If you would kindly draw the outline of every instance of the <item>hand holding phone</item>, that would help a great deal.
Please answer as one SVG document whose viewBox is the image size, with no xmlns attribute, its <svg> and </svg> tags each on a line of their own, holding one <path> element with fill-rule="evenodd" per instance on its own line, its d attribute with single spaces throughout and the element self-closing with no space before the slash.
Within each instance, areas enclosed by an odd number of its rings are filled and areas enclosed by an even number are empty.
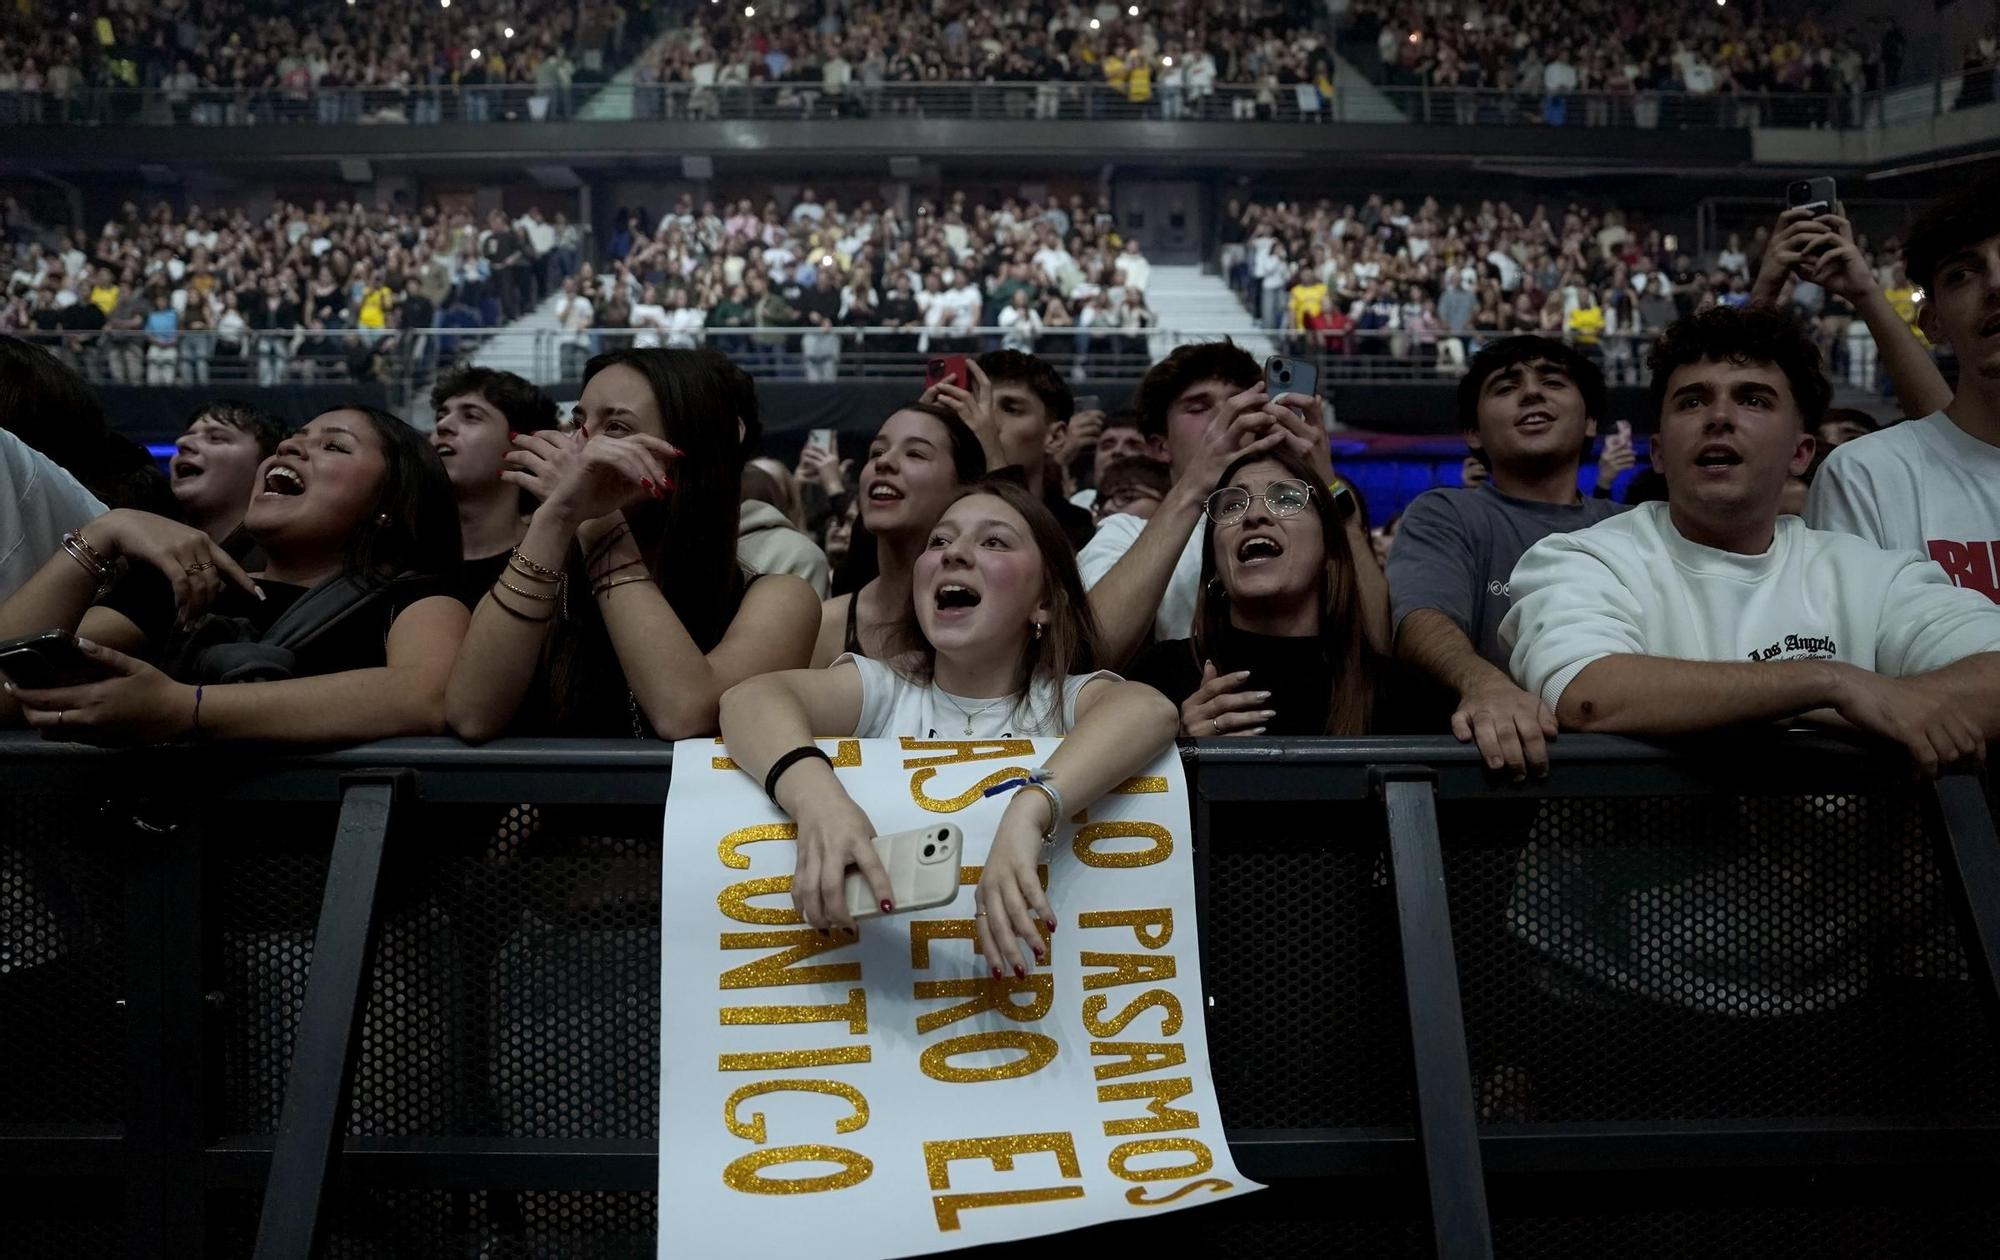
<svg viewBox="0 0 2000 1260">
<path fill-rule="evenodd" d="M 1317 366 L 1310 361 L 1282 356 L 1271 356 L 1264 363 L 1266 394 L 1273 399 L 1284 393 L 1317 396 Z"/>
<path fill-rule="evenodd" d="M 832 428 L 815 428 L 808 433 L 807 445 L 830 455 L 834 453 L 836 447 L 835 432 Z"/>
<path fill-rule="evenodd" d="M 1811 179 L 1791 181 L 1786 186 L 1786 208 L 1799 208 L 1812 210 L 1817 213 L 1832 211 L 1837 204 L 1836 183 L 1834 177 L 1816 177 Z"/>
<path fill-rule="evenodd" d="M 970 391 L 971 381 L 968 366 L 968 356 L 960 354 L 933 357 L 927 361 L 926 388 L 942 384 L 950 384 L 960 389 Z"/>
<path fill-rule="evenodd" d="M 61 628 L 0 642 L 0 673 L 19 690 L 44 690 L 88 684 L 111 676 L 112 670 L 84 654 L 73 632 Z"/>
<path fill-rule="evenodd" d="M 874 845 L 892 886 L 892 914 L 936 908 L 948 904 L 958 895 L 963 848 L 961 831 L 951 824 L 941 824 L 875 837 Z M 876 902 L 866 878 L 855 870 L 846 875 L 845 890 L 848 911 L 853 920 L 881 916 L 884 912 Z"/>
</svg>

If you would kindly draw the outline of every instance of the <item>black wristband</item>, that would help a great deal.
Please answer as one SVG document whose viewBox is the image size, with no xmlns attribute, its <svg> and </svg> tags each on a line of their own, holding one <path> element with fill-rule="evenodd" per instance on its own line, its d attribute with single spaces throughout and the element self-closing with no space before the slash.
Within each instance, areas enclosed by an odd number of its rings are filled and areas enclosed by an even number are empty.
<svg viewBox="0 0 2000 1260">
<path fill-rule="evenodd" d="M 793 766 L 803 760 L 816 758 L 832 766 L 830 756 L 815 745 L 807 744 L 793 749 L 781 756 L 772 766 L 766 776 L 764 786 L 767 796 L 776 804 L 775 788 L 780 777 Z"/>
</svg>

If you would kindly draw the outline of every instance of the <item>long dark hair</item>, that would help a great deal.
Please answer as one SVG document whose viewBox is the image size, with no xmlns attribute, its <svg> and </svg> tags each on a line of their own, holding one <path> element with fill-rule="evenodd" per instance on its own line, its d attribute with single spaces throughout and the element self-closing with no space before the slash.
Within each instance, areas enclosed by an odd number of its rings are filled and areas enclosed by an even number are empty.
<svg viewBox="0 0 2000 1260">
<path fill-rule="evenodd" d="M 11 336 L 0 336 L 0 426 L 60 466 L 109 508 L 133 508 L 178 520 L 181 512 L 164 475 L 142 446 L 112 430 L 101 404 L 82 377 L 45 348 Z"/>
<path fill-rule="evenodd" d="M 1042 560 L 1042 591 L 1050 615 L 1042 636 L 1029 635 L 1017 666 L 1012 692 L 1015 708 L 1032 722 L 1044 723 L 1060 714 L 1062 683 L 1068 676 L 1092 671 L 1100 655 L 1100 629 L 1084 589 L 1069 538 L 1048 507 L 1022 485 L 1008 480 L 983 480 L 965 488 L 952 502 L 976 495 L 995 496 L 1023 517 Z M 892 666 L 911 680 L 929 686 L 935 675 L 936 651 L 916 617 L 914 598 L 900 626 L 890 635 Z M 1056 713 L 1036 713 L 1023 708 L 1038 677 L 1054 682 Z"/>
<path fill-rule="evenodd" d="M 663 504 L 646 503 L 626 512 L 633 538 L 659 588 L 695 644 L 706 654 L 721 641 L 740 605 L 747 579 L 736 557 L 742 453 L 737 429 L 742 402 L 728 357 L 711 351 L 627 348 L 596 355 L 585 364 L 583 383 L 613 366 L 627 366 L 645 376 L 663 421 L 666 439 L 683 453 L 671 470 L 676 487 Z M 589 724 L 593 730 L 628 689 L 590 589 L 582 551 L 573 549 L 568 563 L 569 607 L 576 616 L 558 627 L 552 643 L 549 674 L 551 711 L 558 729 L 568 733 Z"/>
<path fill-rule="evenodd" d="M 987 472 L 984 449 L 978 438 L 956 412 L 940 404 L 911 400 L 891 409 L 889 418 L 905 412 L 921 414 L 938 421 L 946 431 L 955 480 L 961 487 L 979 482 Z M 849 551 L 832 578 L 831 593 L 836 596 L 857 591 L 879 574 L 876 540 L 857 511 L 851 532 Z M 852 492 L 859 495 L 858 479 Z"/>
<path fill-rule="evenodd" d="M 1351 736 L 1367 734 L 1372 722 L 1374 702 L 1374 659 L 1363 628 L 1355 557 L 1331 495 L 1310 465 L 1289 450 L 1280 448 L 1243 455 L 1225 469 L 1216 486 L 1228 486 L 1243 467 L 1260 462 L 1277 463 L 1291 476 L 1311 486 L 1310 505 L 1321 528 L 1325 559 L 1319 589 L 1320 645 L 1332 679 L 1325 710 L 1325 735 Z M 1229 648 L 1230 637 L 1237 632 L 1231 622 L 1227 590 L 1215 560 L 1213 520 L 1205 520 L 1202 551 L 1201 592 L 1194 623 L 1195 650 L 1201 660 L 1234 660 Z"/>
<path fill-rule="evenodd" d="M 346 555 L 346 570 L 353 574 L 394 576 L 403 573 L 419 573 L 456 583 L 462 561 L 462 545 L 455 493 L 435 450 L 425 436 L 393 414 L 371 405 L 352 403 L 328 408 L 320 413 L 353 412 L 366 417 L 381 442 L 385 460 L 384 478 L 369 517 L 350 537 Z"/>
</svg>

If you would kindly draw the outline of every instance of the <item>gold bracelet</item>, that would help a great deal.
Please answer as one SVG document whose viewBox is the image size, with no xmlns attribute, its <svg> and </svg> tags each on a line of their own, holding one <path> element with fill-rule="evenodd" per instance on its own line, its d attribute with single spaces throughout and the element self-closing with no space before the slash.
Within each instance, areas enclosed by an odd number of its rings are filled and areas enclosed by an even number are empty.
<svg viewBox="0 0 2000 1260">
<path fill-rule="evenodd" d="M 611 575 L 633 567 L 644 566 L 646 562 L 642 559 L 635 559 L 594 572 L 590 575 L 594 583 L 608 579 Z"/>
<path fill-rule="evenodd" d="M 498 578 L 496 584 L 518 596 L 533 600 L 545 602 L 554 602 L 558 597 L 558 593 L 540 594 L 524 590 L 510 583 L 503 576 Z"/>
<path fill-rule="evenodd" d="M 71 531 L 64 535 L 63 542 L 66 548 L 73 544 L 102 572 L 109 573 L 112 568 L 112 563 L 92 546 L 80 531 Z"/>
<path fill-rule="evenodd" d="M 497 594 L 489 591 L 486 598 L 502 611 L 519 620 L 535 624 L 541 624 L 553 621 L 556 617 L 556 612 L 552 609 L 547 616 L 537 617 L 513 608 L 498 598 Z"/>
<path fill-rule="evenodd" d="M 562 581 L 559 573 L 552 576 L 534 572 L 514 562 L 520 559 L 517 553 L 509 559 L 506 569 L 530 581 L 554 584 Z"/>
<path fill-rule="evenodd" d="M 62 539 L 62 549 L 82 567 L 90 578 L 102 588 L 109 576 L 108 570 L 89 557 L 86 546 L 72 533 Z"/>
<path fill-rule="evenodd" d="M 552 581 L 561 577 L 560 570 L 545 567 L 525 557 L 517 547 L 510 554 L 510 564 L 525 566 L 524 576 L 536 576 Z"/>
<path fill-rule="evenodd" d="M 649 574 L 639 574 L 616 579 L 602 583 L 594 587 L 592 591 L 593 595 L 603 595 L 616 587 L 637 582 L 649 582 L 653 580 Z"/>
</svg>

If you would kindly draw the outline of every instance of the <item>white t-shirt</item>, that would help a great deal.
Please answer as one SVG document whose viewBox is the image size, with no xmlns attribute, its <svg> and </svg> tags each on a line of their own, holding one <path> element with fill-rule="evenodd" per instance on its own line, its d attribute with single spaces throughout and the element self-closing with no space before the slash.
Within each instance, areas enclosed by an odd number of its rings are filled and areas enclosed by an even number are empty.
<svg viewBox="0 0 2000 1260">
<path fill-rule="evenodd" d="M 847 652 L 831 664 L 853 663 L 860 676 L 862 691 L 861 716 L 852 734 L 859 738 L 913 737 L 943 739 L 983 739 L 1065 735 L 1075 726 L 1077 697 L 1086 685 L 1098 679 L 1121 681 L 1118 675 L 1106 671 L 1066 677 L 1059 690 L 1051 678 L 1038 677 L 1024 703 L 950 696 L 935 685 L 916 684 L 879 661 Z"/>
<path fill-rule="evenodd" d="M 1609 655 L 1634 654 L 1702 661 L 1831 659 L 1893 677 L 1927 673 L 1974 654 L 2000 650 L 2000 608 L 1972 592 L 1953 587 L 1937 565 L 1912 552 L 1884 550 L 1852 535 L 1813 530 L 1797 517 L 1779 517 L 1772 546 L 1762 555 L 1744 556 L 1690 543 L 1674 530 L 1666 502 L 1653 502 L 1574 533 L 1551 535 L 1528 550 L 1511 575 L 1513 603 L 1499 630 L 1516 682 L 1555 709 L 1565 688 L 1588 665 Z"/>
<path fill-rule="evenodd" d="M 65 470 L 5 429 L 0 429 L 0 602 L 10 597 L 60 548 L 63 535 L 102 515 L 107 509 Z"/>
<path fill-rule="evenodd" d="M 1160 642 L 1190 638 L 1200 582 L 1204 530 L 1198 520 L 1173 570 L 1156 615 L 1155 636 Z M 1077 557 L 1080 574 L 1086 591 L 1100 581 L 1127 552 L 1149 522 L 1126 512 L 1106 517 Z"/>
<path fill-rule="evenodd" d="M 1924 552 L 1937 562 L 1956 585 L 1974 589 L 2000 604 L 2000 449 L 1968 435 L 1940 411 L 1846 443 L 1831 452 L 1812 483 L 1805 518 L 1814 528 L 1855 534 L 1883 548 Z"/>
<path fill-rule="evenodd" d="M 666 309 L 660 305 L 652 303 L 643 303 L 632 306 L 629 315 L 629 325 L 634 331 L 631 344 L 634 348 L 659 348 L 662 344 L 662 332 L 666 328 L 668 320 Z"/>
</svg>

